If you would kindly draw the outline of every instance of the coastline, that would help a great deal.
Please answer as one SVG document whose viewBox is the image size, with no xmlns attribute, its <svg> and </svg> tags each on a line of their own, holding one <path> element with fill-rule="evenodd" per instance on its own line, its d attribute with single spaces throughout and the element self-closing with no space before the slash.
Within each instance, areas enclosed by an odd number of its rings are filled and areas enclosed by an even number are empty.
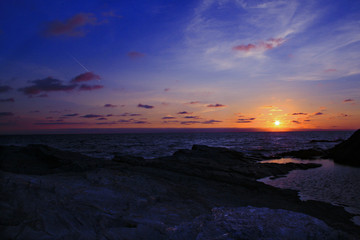
<svg viewBox="0 0 360 240">
<path fill-rule="evenodd" d="M 259 214 L 268 218 L 257 224 L 268 229 L 275 228 L 270 224 L 277 217 L 291 215 L 293 219 L 300 219 L 309 224 L 316 239 L 325 236 L 331 239 L 355 239 L 360 236 L 360 228 L 351 221 L 352 216 L 341 207 L 337 207 L 323 202 L 299 200 L 297 191 L 278 189 L 256 181 L 260 178 L 285 174 L 294 169 L 307 169 L 319 166 L 315 164 L 270 164 L 258 163 L 260 159 L 246 156 L 242 153 L 224 148 L 218 148 L 196 145 L 190 150 L 179 150 L 171 156 L 152 159 L 144 159 L 140 157 L 118 156 L 110 160 L 97 159 L 70 152 L 59 150 L 42 145 L 31 145 L 27 147 L 1 147 L 2 173 L 1 187 L 2 191 L 1 206 L 6 216 L 1 217 L 3 236 L 23 238 L 27 236 L 51 236 L 75 238 L 79 236 L 92 238 L 100 234 L 112 239 L 117 239 L 110 236 L 128 235 L 128 239 L 140 239 L 154 233 L 157 239 L 186 239 L 180 236 L 194 237 L 214 230 L 211 226 L 218 224 L 234 230 L 234 226 L 226 224 L 228 215 L 235 216 L 252 212 L 254 217 Z M 194 226 L 205 219 L 208 228 L 194 230 Z M 41 168 L 33 169 L 25 164 L 31 158 Z M 236 232 L 249 231 L 237 225 Z M 221 224 L 213 217 L 222 216 Z M 285 221 L 283 228 L 292 229 Z M 11 158 L 20 160 L 11 164 Z M 218 233 L 226 230 L 215 228 Z M 268 234 L 280 234 L 274 230 Z M 284 231 L 288 234 L 295 234 L 295 232 Z M 250 234 L 256 234 L 254 229 Z"/>
</svg>

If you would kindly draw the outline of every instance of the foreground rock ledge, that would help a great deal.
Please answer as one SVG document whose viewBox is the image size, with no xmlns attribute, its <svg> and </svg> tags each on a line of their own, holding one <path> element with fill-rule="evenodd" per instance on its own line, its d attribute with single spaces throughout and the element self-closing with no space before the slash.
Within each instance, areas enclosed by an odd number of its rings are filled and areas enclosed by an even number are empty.
<svg viewBox="0 0 360 240">
<path fill-rule="evenodd" d="M 307 169 L 319 165 L 289 164 L 260 164 L 257 159 L 246 157 L 241 153 L 222 148 L 213 148 L 195 145 L 192 150 L 178 150 L 173 156 L 147 160 L 135 157 L 116 157 L 110 161 L 87 157 L 80 154 L 62 151 L 42 145 L 31 145 L 27 147 L 0 147 L 1 182 L 0 195 L 1 214 L 0 219 L 0 232 L 3 239 L 240 239 L 359 239 L 360 229 L 350 221 L 352 215 L 346 212 L 342 208 L 315 201 L 300 202 L 295 191 L 277 189 L 256 181 L 256 179 L 268 176 L 285 174 L 294 169 Z"/>
</svg>

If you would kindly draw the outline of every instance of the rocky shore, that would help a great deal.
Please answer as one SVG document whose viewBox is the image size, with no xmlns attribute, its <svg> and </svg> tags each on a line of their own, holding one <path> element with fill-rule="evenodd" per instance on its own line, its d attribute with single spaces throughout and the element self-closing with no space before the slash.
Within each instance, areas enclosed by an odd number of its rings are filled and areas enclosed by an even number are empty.
<svg viewBox="0 0 360 240">
<path fill-rule="evenodd" d="M 63 151 L 43 145 L 30 145 L 26 147 L 0 146 L 1 185 L 0 204 L 1 208 L 0 225 L 1 239 L 360 239 L 360 228 L 351 221 L 352 215 L 340 207 L 316 201 L 300 201 L 296 191 L 279 189 L 264 184 L 255 180 L 269 176 L 281 176 L 295 169 L 306 169 L 318 167 L 318 164 L 285 164 L 259 163 L 261 159 L 247 156 L 242 153 L 223 148 L 214 148 L 196 145 L 190 150 L 179 150 L 171 156 L 151 159 L 129 156 L 117 156 L 110 160 L 92 158 L 76 153 Z"/>
</svg>

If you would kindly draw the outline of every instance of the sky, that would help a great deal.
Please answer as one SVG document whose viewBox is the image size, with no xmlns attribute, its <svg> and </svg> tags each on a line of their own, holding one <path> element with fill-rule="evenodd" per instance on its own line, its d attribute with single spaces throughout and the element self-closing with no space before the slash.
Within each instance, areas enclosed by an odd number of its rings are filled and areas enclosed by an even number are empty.
<svg viewBox="0 0 360 240">
<path fill-rule="evenodd" d="M 337 130 L 351 130 L 360 128 L 360 1 L 346 0 L 276 0 L 272 1 L 252 0 L 193 0 L 115 1 L 111 0 L 61 1 L 0 1 L 0 134 L 45 132 L 53 130 L 90 129 L 138 129 L 225 128 L 268 131 L 289 131 L 322 129 Z"/>
</svg>

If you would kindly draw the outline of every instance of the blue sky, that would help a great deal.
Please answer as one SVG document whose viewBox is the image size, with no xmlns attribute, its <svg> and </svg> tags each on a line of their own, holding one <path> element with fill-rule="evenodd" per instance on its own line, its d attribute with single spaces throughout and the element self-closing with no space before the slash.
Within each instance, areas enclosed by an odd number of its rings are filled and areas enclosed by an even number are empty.
<svg viewBox="0 0 360 240">
<path fill-rule="evenodd" d="M 273 130 L 321 129 L 359 129 L 360 115 L 359 103 L 360 81 L 360 1 L 247 1 L 205 0 L 200 1 L 4 1 L 0 3 L 0 107 L 0 130 L 7 133 L 31 130 L 66 128 L 157 128 L 207 127 L 258 128 Z M 276 120 L 282 121 L 280 126 L 273 126 Z"/>
</svg>

